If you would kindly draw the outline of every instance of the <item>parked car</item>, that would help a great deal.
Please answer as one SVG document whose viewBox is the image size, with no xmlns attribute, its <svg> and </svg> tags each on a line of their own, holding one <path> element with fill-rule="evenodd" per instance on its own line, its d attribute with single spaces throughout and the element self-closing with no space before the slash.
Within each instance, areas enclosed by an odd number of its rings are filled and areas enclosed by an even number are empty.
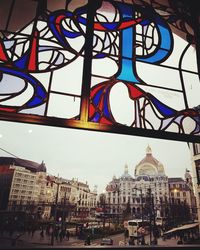
<svg viewBox="0 0 200 250">
<path fill-rule="evenodd" d="M 113 240 L 110 238 L 103 238 L 101 241 L 100 245 L 113 245 Z"/>
</svg>

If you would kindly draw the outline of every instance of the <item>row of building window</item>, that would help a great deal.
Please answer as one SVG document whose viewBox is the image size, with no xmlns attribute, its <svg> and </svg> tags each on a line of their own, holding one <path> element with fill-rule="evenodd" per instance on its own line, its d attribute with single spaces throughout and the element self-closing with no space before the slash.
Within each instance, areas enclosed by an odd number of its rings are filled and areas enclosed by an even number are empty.
<svg viewBox="0 0 200 250">
<path fill-rule="evenodd" d="M 34 179 L 37 177 L 34 175 L 28 174 L 30 175 L 18 172 L 16 172 L 15 175 L 16 177 L 20 177 L 26 179 Z"/>
<path fill-rule="evenodd" d="M 170 184 L 170 188 L 175 188 L 173 189 L 177 188 L 181 188 L 179 189 L 185 188 L 185 184 L 178 183 L 180 184 Z"/>
<path fill-rule="evenodd" d="M 33 187 L 36 188 L 32 185 L 28 185 L 20 184 L 17 183 L 12 185 L 14 186 L 12 187 L 16 188 L 29 189 L 33 189 Z"/>
<path fill-rule="evenodd" d="M 15 200 L 24 200 L 22 199 L 30 200 L 34 198 L 35 197 L 30 196 L 20 195 L 11 195 L 10 197 L 10 201 Z"/>
<path fill-rule="evenodd" d="M 171 196 L 175 196 L 175 193 L 177 197 L 180 197 L 180 192 L 171 192 Z M 182 192 L 183 197 L 186 197 L 186 192 Z"/>
<path fill-rule="evenodd" d="M 35 182 L 34 181 L 25 179 L 15 178 L 14 182 L 21 183 L 25 183 L 34 184 Z"/>
<path fill-rule="evenodd" d="M 33 189 L 32 191 L 24 190 L 14 189 L 13 188 L 12 193 L 22 193 L 26 194 L 24 193 L 29 194 L 33 194 L 34 193 Z"/>
</svg>

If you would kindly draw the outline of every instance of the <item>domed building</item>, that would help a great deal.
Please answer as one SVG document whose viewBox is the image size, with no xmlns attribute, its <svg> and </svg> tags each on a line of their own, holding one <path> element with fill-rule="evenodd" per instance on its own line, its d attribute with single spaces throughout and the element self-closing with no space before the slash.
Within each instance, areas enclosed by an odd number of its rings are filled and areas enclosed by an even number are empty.
<svg viewBox="0 0 200 250">
<path fill-rule="evenodd" d="M 153 157 L 151 148 L 149 145 L 146 150 L 146 156 L 136 165 L 135 170 L 135 178 L 129 174 L 127 163 L 124 168 L 124 172 L 119 178 L 113 177 L 112 181 L 110 181 L 106 188 L 106 202 L 109 207 L 110 213 L 119 217 L 122 217 L 128 206 L 129 207 L 130 213 L 130 218 L 141 218 L 143 215 L 143 218 L 148 217 L 149 209 L 145 208 L 148 203 L 148 196 L 150 192 L 153 199 L 156 216 L 164 216 L 164 208 L 161 206 L 169 199 L 168 178 L 165 174 L 164 168 L 163 164 Z"/>
<path fill-rule="evenodd" d="M 154 220 L 154 216 L 159 226 L 161 222 L 156 219 L 158 217 L 165 217 L 172 221 L 174 219 L 170 216 L 174 215 L 173 206 L 179 205 L 183 202 L 187 204 L 190 208 L 194 204 L 192 200 L 193 198 L 191 190 L 191 177 L 187 171 L 185 176 L 186 180 L 185 182 L 181 177 L 170 178 L 165 174 L 165 170 L 163 164 L 153 156 L 151 147 L 148 145 L 146 149 L 146 156 L 136 165 L 134 170 L 135 176 L 133 177 L 129 173 L 127 164 L 125 165 L 123 174 L 117 179 L 115 175 L 113 178 L 108 184 L 106 188 L 106 193 L 104 193 L 106 199 L 104 204 L 108 210 L 106 210 L 113 220 L 117 220 L 122 222 L 128 219 L 141 218 L 149 220 L 150 218 Z M 194 211 L 191 211 L 191 216 L 195 218 L 193 215 Z M 179 214 L 175 216 L 178 218 Z"/>
<path fill-rule="evenodd" d="M 141 190 L 145 200 L 145 196 L 147 197 L 151 192 L 151 196 L 152 194 L 155 210 L 156 210 L 156 214 L 158 217 L 163 215 L 164 211 L 163 212 L 162 206 L 169 197 L 168 178 L 165 173 L 164 167 L 162 163 L 155 158 L 152 154 L 152 150 L 150 146 L 148 145 L 146 149 L 146 156 L 136 165 L 135 170 L 135 184 L 138 190 Z"/>
<path fill-rule="evenodd" d="M 135 175 L 136 177 L 141 175 L 145 175 L 152 176 L 159 175 L 164 176 L 165 174 L 164 168 L 163 164 L 159 162 L 156 158 L 153 157 L 151 148 L 148 144 L 148 146 L 146 150 L 146 155 L 143 160 L 140 161 L 139 164 L 136 165 L 135 170 Z"/>
</svg>

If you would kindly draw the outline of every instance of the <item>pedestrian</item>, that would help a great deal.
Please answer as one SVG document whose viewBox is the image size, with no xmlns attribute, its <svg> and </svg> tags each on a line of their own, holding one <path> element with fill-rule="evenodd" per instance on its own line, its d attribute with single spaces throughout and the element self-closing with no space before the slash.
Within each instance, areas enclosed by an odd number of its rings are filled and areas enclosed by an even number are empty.
<svg viewBox="0 0 200 250">
<path fill-rule="evenodd" d="M 90 245 L 90 235 L 88 235 L 86 241 L 85 240 L 85 245 Z"/>
<path fill-rule="evenodd" d="M 49 236 L 49 226 L 47 226 L 45 232 L 46 235 Z"/>
<path fill-rule="evenodd" d="M 68 230 L 66 232 L 66 238 L 68 242 L 70 235 L 70 234 Z"/>
<path fill-rule="evenodd" d="M 55 235 L 54 233 L 56 240 L 57 242 L 58 240 L 59 231 L 57 227 L 55 230 Z"/>
<path fill-rule="evenodd" d="M 135 237 L 130 237 L 129 241 L 129 245 L 135 245 L 134 238 Z"/>
<path fill-rule="evenodd" d="M 60 242 L 62 242 L 63 238 L 63 230 L 60 230 L 59 235 Z"/>
<path fill-rule="evenodd" d="M 43 239 L 44 237 L 44 232 L 42 228 L 42 231 L 40 233 L 41 238 Z"/>
<path fill-rule="evenodd" d="M 143 234 L 141 241 L 141 245 L 145 245 L 145 239 Z"/>
<path fill-rule="evenodd" d="M 33 238 L 34 237 L 35 229 L 36 228 L 32 228 L 31 233 L 31 237 Z"/>
</svg>

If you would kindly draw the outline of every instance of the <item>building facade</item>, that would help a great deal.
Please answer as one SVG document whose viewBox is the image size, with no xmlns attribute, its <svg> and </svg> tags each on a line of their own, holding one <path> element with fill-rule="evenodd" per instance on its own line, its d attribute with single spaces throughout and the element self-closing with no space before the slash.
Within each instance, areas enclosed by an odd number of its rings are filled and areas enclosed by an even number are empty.
<svg viewBox="0 0 200 250">
<path fill-rule="evenodd" d="M 179 216 L 183 217 L 183 216 L 187 217 L 188 221 L 191 220 L 196 220 L 197 218 L 196 202 L 196 198 L 194 194 L 193 188 L 191 180 L 191 177 L 187 169 L 184 177 L 188 177 L 186 179 L 180 178 L 169 178 L 169 201 L 170 205 L 172 208 L 173 212 L 173 216 Z"/>
<path fill-rule="evenodd" d="M 40 203 L 44 197 L 45 193 L 44 192 L 44 177 L 46 174 L 46 168 L 44 163 L 39 164 L 34 162 L 22 159 L 18 159 L 10 157 L 0 157 L 0 185 L 2 186 L 0 198 L 0 205 L 2 210 L 6 209 L 9 210 L 24 210 L 24 211 L 28 209 L 32 211 L 32 213 L 35 208 L 36 204 Z"/>
<path fill-rule="evenodd" d="M 149 145 L 146 149 L 146 156 L 137 164 L 135 168 L 136 186 L 137 189 L 141 190 L 144 195 L 145 198 L 149 195 L 153 196 L 152 197 L 152 202 L 154 206 L 156 216 L 160 217 L 161 216 L 165 216 L 165 211 L 162 209 L 162 205 L 164 201 L 169 199 L 168 177 L 166 176 L 163 164 L 159 161 L 152 155 L 152 151 Z"/>
<path fill-rule="evenodd" d="M 115 175 L 110 183 L 107 186 L 105 195 L 106 199 L 106 203 L 109 208 L 109 213 L 122 218 L 124 213 L 129 213 L 129 218 L 149 218 L 150 214 L 155 217 L 170 217 L 170 210 L 175 203 L 179 204 L 178 209 L 181 209 L 180 205 L 183 205 L 183 209 L 189 209 L 188 214 L 188 219 L 196 219 L 195 210 L 195 198 L 192 184 L 187 171 L 185 174 L 185 180 L 181 178 L 169 178 L 165 173 L 163 164 L 154 157 L 150 145 L 146 149 L 146 156 L 135 166 L 134 177 L 128 173 L 128 167 L 126 164 L 123 175 L 117 179 Z M 174 187 L 176 187 L 179 192 L 174 193 Z"/>
<path fill-rule="evenodd" d="M 194 190 L 196 197 L 196 202 L 197 216 L 199 223 L 200 221 L 200 144 L 198 143 L 190 143 L 191 156 L 192 162 L 192 174 L 193 180 Z M 200 230 L 200 225 L 199 227 L 199 232 Z"/>
<path fill-rule="evenodd" d="M 94 218 L 95 210 L 95 209 L 97 205 L 97 193 L 96 186 L 93 191 L 91 191 L 87 182 L 85 183 L 78 181 L 78 179 L 73 179 L 71 182 L 71 183 L 76 189 L 76 194 L 75 198 L 77 206 L 76 207 L 75 217 L 78 219 L 82 220 L 80 221 L 86 221 L 84 220 L 88 219 L 93 216 Z"/>
<path fill-rule="evenodd" d="M 97 202 L 97 189 L 91 191 L 88 184 L 74 179 L 70 180 L 48 174 L 44 162 L 40 164 L 27 160 L 10 157 L 0 157 L 0 211 L 25 211 L 42 219 L 52 219 L 56 216 L 64 220 L 70 220 L 76 218 L 84 218 L 94 216 L 94 213 Z"/>
</svg>

